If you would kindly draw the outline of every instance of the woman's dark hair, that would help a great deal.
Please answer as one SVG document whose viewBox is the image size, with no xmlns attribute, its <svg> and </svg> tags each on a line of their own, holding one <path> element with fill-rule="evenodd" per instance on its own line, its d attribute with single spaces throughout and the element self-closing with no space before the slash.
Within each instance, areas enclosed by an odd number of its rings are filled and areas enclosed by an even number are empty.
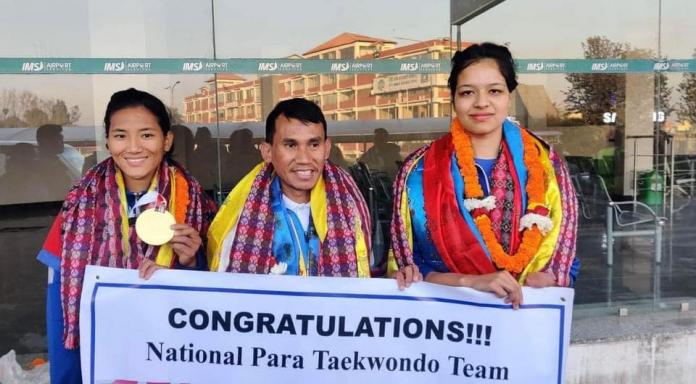
<svg viewBox="0 0 696 384">
<path fill-rule="evenodd" d="M 107 136 L 108 136 L 111 123 L 111 116 L 118 111 L 129 108 L 138 107 L 143 107 L 150 111 L 156 118 L 165 136 L 171 130 L 171 123 L 169 114 L 167 108 L 161 100 L 149 93 L 132 88 L 124 90 L 120 91 L 113 94 L 107 106 L 104 118 L 104 122 Z"/>
<path fill-rule="evenodd" d="M 456 92 L 457 84 L 457 79 L 460 73 L 469 66 L 484 59 L 491 59 L 496 62 L 501 73 L 505 80 L 509 92 L 514 91 L 518 84 L 516 79 L 515 64 L 510 51 L 507 47 L 488 42 L 478 44 L 474 44 L 461 51 L 456 52 L 452 60 L 452 69 L 448 81 L 448 85 L 450 89 L 453 103 Z"/>
</svg>

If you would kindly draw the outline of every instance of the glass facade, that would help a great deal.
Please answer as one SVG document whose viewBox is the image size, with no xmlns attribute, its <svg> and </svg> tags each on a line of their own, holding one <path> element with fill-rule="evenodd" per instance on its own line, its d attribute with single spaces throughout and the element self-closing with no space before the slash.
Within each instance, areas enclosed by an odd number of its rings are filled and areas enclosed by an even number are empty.
<svg viewBox="0 0 696 384">
<path fill-rule="evenodd" d="M 543 1 L 534 3 L 534 16 L 519 3 L 504 2 L 451 31 L 463 42 L 486 40 L 507 43 L 519 60 L 529 59 L 527 72 L 520 76 L 521 85 L 511 114 L 532 130 L 545 136 L 564 156 L 569 165 L 581 209 L 577 254 L 583 264 L 576 288 L 576 315 L 614 312 L 617 306 L 632 306 L 638 309 L 673 309 L 680 303 L 693 301 L 694 253 L 688 229 L 696 218 L 690 203 L 694 193 L 693 105 L 694 61 L 681 65 L 695 57 L 693 43 L 677 38 L 695 30 L 687 15 L 694 15 L 696 6 L 679 1 L 599 2 L 565 3 Z M 641 71 L 634 65 L 641 60 L 652 60 L 653 66 Z M 575 70 L 569 67 L 587 60 L 587 70 Z M 555 74 L 542 73 L 550 66 L 558 70 Z M 503 22 L 509 28 L 490 28 Z M 533 20 L 526 24 L 515 20 Z M 558 67 L 559 61 L 568 67 Z"/>
<path fill-rule="evenodd" d="M 576 287 L 576 315 L 606 313 L 621 305 L 657 311 L 695 300 L 696 257 L 689 228 L 696 222 L 696 205 L 690 203 L 696 191 L 696 46 L 685 36 L 695 36 L 693 1 L 593 1 L 567 3 L 549 0 L 535 1 L 533 10 L 519 2 L 503 2 L 459 26 L 450 25 L 449 2 L 388 1 L 384 2 L 250 2 L 225 0 L 197 3 L 178 1 L 126 1 L 106 3 L 75 0 L 58 3 L 1 1 L 0 36 L 11 36 L 0 47 L 0 354 L 12 348 L 21 354 L 45 352 L 45 267 L 34 259 L 69 187 L 90 167 L 109 156 L 104 145 L 103 113 L 111 93 L 131 86 L 152 93 L 170 107 L 175 123 L 174 158 L 190 170 L 212 196 L 219 200 L 260 160 L 258 145 L 264 138 L 264 118 L 277 101 L 301 96 L 319 103 L 326 115 L 333 144 L 331 160 L 350 171 L 368 201 L 374 223 L 374 274 L 383 274 L 392 206 L 391 183 L 400 164 L 410 152 L 447 132 L 452 113 L 447 82 L 449 59 L 459 43 L 490 41 L 508 45 L 518 60 L 520 86 L 514 94 L 509 115 L 552 144 L 568 161 L 581 210 L 577 255 L 583 263 Z"/>
</svg>

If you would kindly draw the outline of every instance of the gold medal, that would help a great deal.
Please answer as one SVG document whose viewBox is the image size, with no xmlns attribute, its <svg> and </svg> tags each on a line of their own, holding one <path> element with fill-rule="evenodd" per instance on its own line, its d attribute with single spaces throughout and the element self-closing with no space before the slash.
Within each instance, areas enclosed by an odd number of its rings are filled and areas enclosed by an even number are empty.
<svg viewBox="0 0 696 384">
<path fill-rule="evenodd" d="M 172 239 L 174 235 L 174 230 L 171 229 L 171 226 L 176 223 L 173 215 L 167 211 L 159 211 L 153 208 L 151 208 L 141 213 L 137 218 L 135 226 L 137 236 L 144 242 L 150 245 L 158 246 L 166 243 Z"/>
</svg>

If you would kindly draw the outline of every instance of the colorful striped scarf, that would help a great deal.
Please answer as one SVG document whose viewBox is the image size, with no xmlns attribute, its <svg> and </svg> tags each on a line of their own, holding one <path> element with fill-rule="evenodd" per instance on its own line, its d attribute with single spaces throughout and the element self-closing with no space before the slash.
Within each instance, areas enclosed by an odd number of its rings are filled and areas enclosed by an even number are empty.
<svg viewBox="0 0 696 384">
<path fill-rule="evenodd" d="M 434 257 L 451 272 L 470 274 L 493 273 L 496 269 L 491 261 L 488 250 L 468 211 L 463 208 L 463 180 L 459 174 L 451 138 L 449 134 L 429 145 L 416 151 L 406 159 L 395 181 L 394 192 L 395 197 L 391 230 L 392 250 L 391 270 L 414 263 L 414 252 L 425 250 L 427 254 L 415 254 L 419 258 Z M 517 276 L 521 284 L 530 272 L 549 271 L 553 273 L 559 286 L 566 286 L 570 283 L 568 275 L 575 253 L 577 222 L 577 204 L 566 165 L 554 151 L 540 139 L 535 138 L 547 176 L 546 199 L 555 228 L 545 236 L 539 249 L 522 273 Z M 524 215 L 525 199 L 526 171 L 521 160 L 521 146 L 516 143 L 520 128 L 506 121 L 504 128 L 504 142 L 492 174 L 490 193 L 496 197 L 496 207 L 490 213 L 496 238 L 500 241 L 506 251 L 512 253 L 518 248 L 520 239 L 519 220 Z M 412 209 L 418 207 L 419 200 L 423 205 L 422 209 Z M 419 185 L 410 188 L 414 181 Z"/>
<path fill-rule="evenodd" d="M 218 270 L 221 256 L 230 258 L 226 271 L 233 272 L 267 274 L 278 261 L 273 253 L 273 242 L 276 223 L 272 207 L 271 186 L 275 173 L 271 164 L 260 164 L 245 177 L 230 193 L 211 226 L 208 237 L 208 249 L 209 265 L 212 271 Z M 349 174 L 327 160 L 321 177 L 311 192 L 310 202 L 312 219 L 320 240 L 320 254 L 317 261 L 317 274 L 323 276 L 369 277 L 369 258 L 371 242 L 371 223 L 366 204 L 358 188 Z M 236 223 L 236 229 L 230 255 L 221 255 L 222 243 Z"/>
<path fill-rule="evenodd" d="M 85 267 L 91 265 L 136 269 L 144 259 L 151 259 L 164 266 L 172 266 L 176 260 L 168 243 L 159 247 L 143 244 L 127 221 L 125 193 L 120 173 L 113 160 L 109 158 L 91 169 L 83 177 L 69 192 L 59 215 L 61 223 L 61 258 L 60 262 L 61 284 L 61 296 L 64 319 L 64 346 L 69 349 L 77 348 L 79 344 L 79 304 Z M 167 200 L 169 211 L 173 213 L 179 223 L 185 222 L 197 230 L 205 240 L 208 227 L 216 209 L 214 203 L 206 197 L 197 181 L 175 163 L 164 160 L 157 173 L 156 190 Z"/>
</svg>

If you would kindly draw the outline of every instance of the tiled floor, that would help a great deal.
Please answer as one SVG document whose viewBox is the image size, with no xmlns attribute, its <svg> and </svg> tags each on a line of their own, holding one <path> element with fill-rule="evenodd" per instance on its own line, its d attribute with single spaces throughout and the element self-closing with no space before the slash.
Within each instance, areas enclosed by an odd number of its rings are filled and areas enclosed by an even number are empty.
<svg viewBox="0 0 696 384">
<path fill-rule="evenodd" d="M 591 220 L 584 220 L 580 223 L 577 255 L 582 260 L 581 274 L 576 286 L 576 304 L 612 304 L 629 301 L 658 303 L 663 300 L 667 300 L 696 297 L 696 232 L 693 228 L 696 224 L 696 204 L 689 204 L 670 216 L 668 212 L 659 212 L 668 218 L 664 228 L 662 261 L 659 265 L 654 262 L 654 240 L 650 237 L 637 237 L 616 239 L 614 246 L 614 264 L 611 268 L 606 265 L 606 246 L 605 223 L 603 217 L 596 217 Z"/>
</svg>

